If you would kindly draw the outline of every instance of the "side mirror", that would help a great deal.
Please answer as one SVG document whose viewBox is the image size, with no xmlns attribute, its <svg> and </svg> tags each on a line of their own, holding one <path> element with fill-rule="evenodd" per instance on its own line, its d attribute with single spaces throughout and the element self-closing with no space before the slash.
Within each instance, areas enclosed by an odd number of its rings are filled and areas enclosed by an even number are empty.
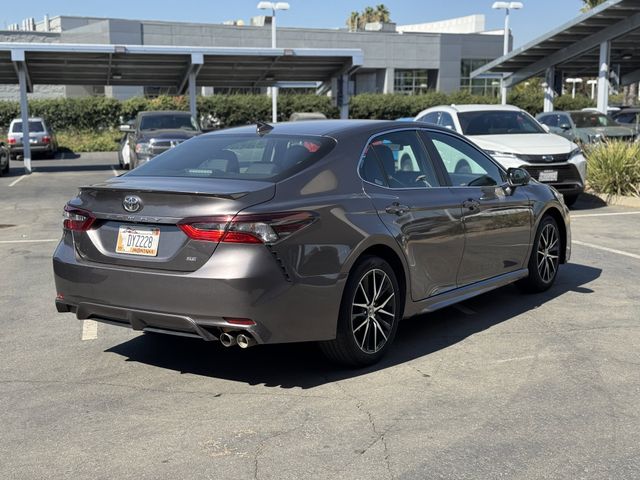
<svg viewBox="0 0 640 480">
<path fill-rule="evenodd" d="M 122 124 L 124 125 L 120 125 L 119 130 L 122 132 L 126 133 L 130 133 L 134 132 L 134 129 L 132 125 L 126 124 Z"/>
<path fill-rule="evenodd" d="M 559 125 L 559 128 L 564 131 L 567 131 L 571 129 L 571 125 L 568 123 L 563 123 Z"/>
<path fill-rule="evenodd" d="M 526 185 L 530 183 L 531 177 L 529 173 L 525 169 L 521 168 L 509 168 L 507 172 L 508 181 L 509 187 L 514 187 Z"/>
</svg>

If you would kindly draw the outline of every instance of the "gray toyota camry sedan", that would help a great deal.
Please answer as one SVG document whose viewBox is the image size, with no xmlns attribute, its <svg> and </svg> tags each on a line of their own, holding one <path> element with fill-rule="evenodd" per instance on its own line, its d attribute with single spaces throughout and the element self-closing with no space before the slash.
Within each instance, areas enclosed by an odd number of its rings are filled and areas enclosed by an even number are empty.
<svg viewBox="0 0 640 480">
<path fill-rule="evenodd" d="M 392 345 L 400 319 L 435 310 L 516 281 L 526 291 L 540 292 L 552 286 L 560 265 L 570 259 L 569 214 L 558 191 L 532 180 L 523 169 L 504 170 L 474 144 L 452 131 L 421 123 L 338 120 L 249 126 L 207 134 L 188 141 L 125 175 L 83 188 L 64 208 L 64 235 L 53 256 L 58 311 L 138 330 L 188 336 L 244 348 L 257 344 L 316 341 L 330 359 L 358 367 L 378 361 Z"/>
</svg>

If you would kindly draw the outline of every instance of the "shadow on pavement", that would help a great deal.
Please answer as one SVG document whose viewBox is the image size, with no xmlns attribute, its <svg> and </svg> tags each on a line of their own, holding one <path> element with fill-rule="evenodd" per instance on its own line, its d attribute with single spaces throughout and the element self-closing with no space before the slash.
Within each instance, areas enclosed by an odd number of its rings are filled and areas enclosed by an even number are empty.
<svg viewBox="0 0 640 480">
<path fill-rule="evenodd" d="M 141 335 L 107 350 L 127 358 L 127 360 L 185 373 L 271 387 L 291 388 L 296 387 L 306 389 L 334 381 L 363 375 L 407 362 L 453 345 L 476 333 L 483 331 L 539 306 L 570 291 L 586 294 L 594 292 L 583 286 L 600 277 L 601 270 L 583 265 L 569 264 L 562 267 L 557 284 L 546 293 L 534 295 L 521 294 L 515 286 L 507 286 L 472 300 L 476 315 L 466 315 L 454 308 L 447 308 L 437 312 L 408 319 L 401 323 L 393 346 L 386 357 L 376 365 L 362 369 L 347 369 L 328 363 L 314 343 L 257 346 L 243 351 L 237 347 L 225 348 L 217 343 L 209 343 L 194 339 L 153 334 Z"/>
<path fill-rule="evenodd" d="M 582 193 L 574 205 L 569 210 L 573 211 L 589 210 L 601 208 L 608 206 L 606 202 L 600 198 L 592 194 L 588 193 Z"/>
</svg>

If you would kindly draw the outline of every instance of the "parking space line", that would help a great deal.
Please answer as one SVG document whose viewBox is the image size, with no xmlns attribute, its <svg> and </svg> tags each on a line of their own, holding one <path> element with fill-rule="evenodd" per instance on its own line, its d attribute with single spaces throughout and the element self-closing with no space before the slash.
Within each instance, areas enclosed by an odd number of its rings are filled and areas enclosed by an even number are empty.
<svg viewBox="0 0 640 480">
<path fill-rule="evenodd" d="M 614 216 L 629 215 L 640 215 L 640 211 L 634 211 L 632 212 L 621 212 L 601 213 L 589 214 L 575 215 L 571 215 L 571 219 L 579 218 L 594 217 Z"/>
<path fill-rule="evenodd" d="M 14 244 L 35 243 L 48 243 L 57 242 L 60 240 L 58 239 L 26 239 L 24 240 L 2 240 L 1 239 L 0 244 Z"/>
<path fill-rule="evenodd" d="M 616 254 L 621 255 L 640 260 L 640 255 L 636 254 L 606 247 L 592 244 L 575 240 L 572 240 L 572 243 L 590 248 L 596 249 Z"/>
<path fill-rule="evenodd" d="M 9 184 L 9 187 L 12 187 L 28 176 L 29 175 L 22 175 Z"/>
<path fill-rule="evenodd" d="M 91 320 L 83 320 L 82 325 L 82 333 L 81 340 L 84 341 L 89 340 L 93 340 L 97 339 L 98 333 L 98 322 Z"/>
</svg>

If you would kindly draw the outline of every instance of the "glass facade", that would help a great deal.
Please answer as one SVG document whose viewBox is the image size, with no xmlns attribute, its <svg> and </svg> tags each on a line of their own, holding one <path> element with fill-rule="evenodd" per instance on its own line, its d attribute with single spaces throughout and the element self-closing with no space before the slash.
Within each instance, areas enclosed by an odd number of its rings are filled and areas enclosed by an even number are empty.
<svg viewBox="0 0 640 480">
<path fill-rule="evenodd" d="M 460 90 L 470 92 L 471 94 L 478 95 L 492 96 L 497 97 L 500 92 L 500 87 L 499 80 L 494 78 L 471 79 L 471 72 L 479 68 L 493 60 L 494 59 L 461 59 L 461 77 Z"/>
<path fill-rule="evenodd" d="M 437 81 L 437 70 L 419 69 L 396 69 L 394 73 L 394 92 L 401 94 L 417 94 L 424 93 L 429 90 L 434 89 Z"/>
</svg>

